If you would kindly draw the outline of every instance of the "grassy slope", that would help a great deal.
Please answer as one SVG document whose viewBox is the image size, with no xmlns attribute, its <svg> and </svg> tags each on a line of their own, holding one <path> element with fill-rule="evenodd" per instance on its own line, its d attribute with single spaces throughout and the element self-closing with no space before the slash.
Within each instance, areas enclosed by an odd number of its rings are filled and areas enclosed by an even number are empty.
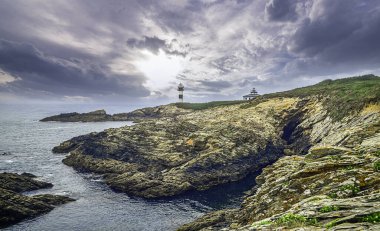
<svg viewBox="0 0 380 231">
<path fill-rule="evenodd" d="M 283 92 L 268 94 L 260 96 L 248 104 L 241 106 L 245 108 L 254 106 L 261 102 L 265 101 L 268 99 L 279 97 L 301 97 L 301 98 L 315 95 L 323 97 L 328 97 L 328 100 L 324 101 L 324 106 L 334 121 L 339 120 L 351 113 L 358 111 L 370 103 L 380 103 L 380 77 L 372 75 L 364 75 L 366 76 L 361 76 L 335 80 L 326 80 L 314 85 Z"/>
<path fill-rule="evenodd" d="M 215 101 L 203 103 L 177 103 L 173 104 L 180 108 L 187 109 L 198 110 L 202 110 L 220 106 L 225 106 L 243 103 L 248 101 L 240 100 L 235 100 L 233 101 Z"/>
<path fill-rule="evenodd" d="M 242 108 L 247 108 L 255 106 L 260 103 L 272 98 L 281 97 L 301 97 L 301 98 L 315 95 L 323 97 L 327 97 L 330 99 L 324 101 L 324 105 L 333 120 L 339 120 L 350 113 L 358 111 L 370 103 L 380 103 L 380 77 L 373 75 L 366 75 L 362 76 L 333 80 L 325 80 L 315 85 L 299 88 L 293 90 L 282 92 L 268 94 L 260 96 L 246 104 L 241 105 Z M 233 101 L 215 101 L 204 103 L 174 103 L 177 107 L 185 109 L 202 110 L 220 106 L 225 106 L 245 103 L 248 101 L 240 100 Z"/>
</svg>

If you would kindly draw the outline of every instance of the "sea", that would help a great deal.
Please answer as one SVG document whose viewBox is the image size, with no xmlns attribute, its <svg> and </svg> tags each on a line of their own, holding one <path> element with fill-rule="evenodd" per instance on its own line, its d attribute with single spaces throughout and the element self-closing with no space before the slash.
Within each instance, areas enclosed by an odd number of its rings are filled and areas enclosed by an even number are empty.
<svg viewBox="0 0 380 231">
<path fill-rule="evenodd" d="M 86 123 L 38 122 L 42 118 L 53 115 L 70 112 L 87 112 L 99 109 L 104 109 L 110 114 L 130 111 L 142 106 L 136 105 L 65 104 L 2 104 L 0 108 L 0 172 L 31 173 L 37 176 L 39 180 L 53 183 L 53 188 L 27 192 L 26 195 L 44 194 L 65 195 L 77 200 L 57 207 L 49 213 L 24 221 L 6 228 L 3 230 L 34 230 L 38 231 L 65 230 L 96 230 L 167 231 L 174 230 L 184 224 L 190 222 L 208 212 L 220 209 L 238 207 L 246 190 L 250 189 L 254 184 L 254 174 L 241 181 L 220 186 L 201 192 L 190 192 L 173 198 L 150 200 L 129 196 L 124 193 L 115 192 L 105 185 L 100 175 L 77 171 L 63 164 L 62 160 L 66 154 L 52 154 L 52 148 L 60 143 L 73 137 L 93 132 L 99 132 L 105 129 L 126 126 L 136 126 L 131 122 L 94 122 Z"/>
</svg>

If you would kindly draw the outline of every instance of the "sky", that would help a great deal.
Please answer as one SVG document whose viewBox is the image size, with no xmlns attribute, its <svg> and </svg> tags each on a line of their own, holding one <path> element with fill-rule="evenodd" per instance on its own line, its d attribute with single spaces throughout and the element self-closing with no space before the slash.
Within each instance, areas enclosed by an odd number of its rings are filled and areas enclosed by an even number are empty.
<svg viewBox="0 0 380 231">
<path fill-rule="evenodd" d="M 154 104 L 176 102 L 178 97 L 176 87 L 181 81 L 185 86 L 185 102 L 203 102 L 215 100 L 238 100 L 254 86 L 260 94 L 281 91 L 313 84 L 325 80 L 372 73 L 380 75 L 380 1 L 376 0 L 187 0 L 53 0 L 0 0 L 0 102 L 10 103 L 35 101 L 44 102 L 91 103 L 96 102 Z"/>
</svg>

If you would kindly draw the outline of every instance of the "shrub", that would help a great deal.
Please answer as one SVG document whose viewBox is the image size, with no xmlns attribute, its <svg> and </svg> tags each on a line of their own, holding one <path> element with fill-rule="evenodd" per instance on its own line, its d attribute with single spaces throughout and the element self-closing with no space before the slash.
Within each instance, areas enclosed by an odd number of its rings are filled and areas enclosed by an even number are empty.
<svg viewBox="0 0 380 231">
<path fill-rule="evenodd" d="M 290 214 L 286 214 L 277 219 L 276 222 L 277 224 L 282 225 L 292 226 L 299 225 L 306 223 L 307 219 L 307 218 L 301 215 L 300 215 L 289 213 Z"/>
</svg>

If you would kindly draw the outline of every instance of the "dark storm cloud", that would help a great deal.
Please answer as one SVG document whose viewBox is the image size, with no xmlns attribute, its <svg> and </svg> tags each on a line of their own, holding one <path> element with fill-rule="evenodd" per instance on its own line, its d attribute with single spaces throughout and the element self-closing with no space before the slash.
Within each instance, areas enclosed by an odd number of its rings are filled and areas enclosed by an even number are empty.
<svg viewBox="0 0 380 231">
<path fill-rule="evenodd" d="M 279 21 L 294 21 L 297 19 L 296 6 L 297 1 L 295 0 L 272 0 L 268 1 L 265 7 L 265 12 L 268 19 L 268 20 Z"/>
<path fill-rule="evenodd" d="M 62 95 L 71 94 L 85 96 L 89 96 L 106 94 L 118 94 L 128 96 L 139 97 L 149 95 L 149 91 L 142 87 L 143 76 L 119 75 L 111 75 L 109 70 L 105 66 L 87 65 L 78 60 L 72 62 L 47 56 L 30 44 L 10 42 L 11 41 L 0 40 L 0 68 L 6 72 L 21 78 L 9 84 L 14 89 L 34 89 L 38 91 L 49 92 Z"/>
<path fill-rule="evenodd" d="M 166 41 L 155 36 L 153 37 L 144 36 L 143 39 L 139 40 L 140 39 L 131 38 L 127 40 L 127 45 L 133 48 L 147 49 L 151 51 L 152 53 L 157 54 L 158 54 L 159 50 L 162 49 L 166 48 Z"/>
<path fill-rule="evenodd" d="M 338 0 L 334 1 L 321 1 L 318 7 L 320 14 L 305 18 L 297 29 L 295 34 L 291 37 L 291 41 L 290 51 L 300 56 L 291 64 L 295 70 L 312 74 L 331 74 L 343 71 L 351 71 L 359 69 L 372 68 L 376 67 L 380 61 L 380 10 L 378 1 L 373 1 Z"/>
</svg>

